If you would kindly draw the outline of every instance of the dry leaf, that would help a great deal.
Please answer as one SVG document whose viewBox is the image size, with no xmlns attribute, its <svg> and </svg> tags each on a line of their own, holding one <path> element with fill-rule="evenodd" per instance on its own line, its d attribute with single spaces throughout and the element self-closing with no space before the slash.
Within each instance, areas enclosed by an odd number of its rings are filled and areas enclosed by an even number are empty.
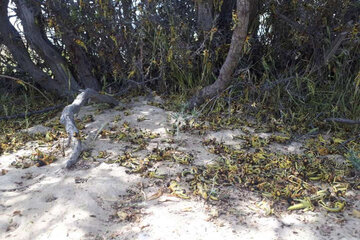
<svg viewBox="0 0 360 240">
<path fill-rule="evenodd" d="M 22 216 L 21 211 L 19 210 L 17 210 L 13 212 L 13 216 Z"/>
<path fill-rule="evenodd" d="M 352 215 L 357 218 L 360 218 L 360 211 L 355 209 L 352 211 Z"/>
<path fill-rule="evenodd" d="M 161 189 L 159 189 L 158 192 L 152 195 L 148 198 L 149 201 L 152 200 L 156 199 L 162 196 L 163 192 L 163 190 Z"/>
<path fill-rule="evenodd" d="M 127 220 L 128 216 L 129 218 L 129 214 L 123 211 L 118 211 L 117 214 L 118 218 L 119 216 L 120 221 L 124 221 Z"/>
<path fill-rule="evenodd" d="M 1 169 L 1 175 L 6 175 L 8 172 L 9 171 L 5 169 Z"/>
</svg>

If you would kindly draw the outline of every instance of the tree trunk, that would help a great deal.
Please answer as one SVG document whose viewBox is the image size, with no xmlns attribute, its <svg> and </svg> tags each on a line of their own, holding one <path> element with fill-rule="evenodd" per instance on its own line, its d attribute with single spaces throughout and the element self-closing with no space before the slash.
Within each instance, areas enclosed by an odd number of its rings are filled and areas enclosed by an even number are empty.
<svg viewBox="0 0 360 240">
<path fill-rule="evenodd" d="M 224 91 L 231 81 L 232 79 L 232 75 L 236 68 L 240 57 L 243 44 L 247 36 L 249 23 L 251 5 L 250 7 L 250 0 L 237 0 L 237 8 L 236 13 L 237 17 L 237 21 L 235 24 L 235 28 L 233 32 L 232 37 L 230 48 L 226 59 L 220 70 L 219 76 L 215 82 L 211 85 L 207 86 L 202 89 L 188 101 L 188 109 L 192 109 L 197 106 L 202 104 L 205 100 L 214 96 Z"/>
<path fill-rule="evenodd" d="M 69 69 L 65 60 L 57 50 L 51 43 L 47 38 L 41 26 L 41 8 L 40 3 L 32 0 L 17 0 L 15 1 L 17 8 L 18 16 L 20 17 L 24 30 L 24 34 L 26 39 L 30 45 L 39 55 L 45 62 L 45 63 L 51 70 L 54 75 L 55 79 L 63 89 L 69 88 L 74 91 L 78 90 L 80 88 Z"/>
<path fill-rule="evenodd" d="M 213 0 L 196 0 L 198 17 L 197 21 L 198 27 L 199 30 L 203 31 L 207 31 L 211 30 L 213 23 L 214 19 L 213 12 L 214 11 L 213 6 Z"/>
<path fill-rule="evenodd" d="M 60 85 L 53 79 L 44 72 L 37 66 L 33 63 L 27 50 L 19 34 L 12 24 L 9 21 L 7 10 L 9 0 L 0 1 L 0 42 L 7 46 L 13 57 L 15 61 L 19 64 L 20 68 L 29 74 L 31 78 L 43 88 L 48 91 L 52 92 L 60 96 L 68 96 L 73 94 L 74 92 L 70 90 L 66 89 L 62 89 Z"/>
<path fill-rule="evenodd" d="M 71 27 L 73 23 L 68 21 L 72 17 L 68 14 L 68 10 L 69 10 L 63 2 L 59 0 L 48 0 L 47 3 L 55 18 L 59 28 L 61 32 L 61 36 L 63 41 L 70 56 L 71 61 L 75 69 L 80 80 L 86 88 L 91 88 L 95 90 L 100 90 L 101 87 L 99 82 L 92 74 L 92 70 L 90 62 L 85 51 L 82 46 L 77 43 L 76 44 L 76 40 L 80 40 L 75 33 Z"/>
</svg>

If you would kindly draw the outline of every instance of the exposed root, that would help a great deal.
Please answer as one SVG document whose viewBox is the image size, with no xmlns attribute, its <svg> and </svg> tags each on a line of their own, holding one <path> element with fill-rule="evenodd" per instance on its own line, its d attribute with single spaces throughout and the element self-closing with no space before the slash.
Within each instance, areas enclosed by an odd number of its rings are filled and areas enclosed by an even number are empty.
<svg viewBox="0 0 360 240">
<path fill-rule="evenodd" d="M 107 103 L 114 106 L 120 103 L 114 98 L 110 96 L 104 95 L 99 94 L 99 93 L 92 89 L 88 88 L 80 93 L 73 102 L 73 103 L 65 107 L 63 111 L 60 119 L 60 123 L 64 125 L 69 137 L 69 142 L 74 141 L 74 145 L 72 153 L 69 159 L 66 164 L 66 168 L 69 168 L 75 164 L 76 164 L 81 153 L 83 148 L 80 138 L 79 130 L 77 128 L 75 124 L 74 115 L 79 112 L 81 107 L 86 103 L 89 98 L 97 102 L 102 102 Z"/>
</svg>

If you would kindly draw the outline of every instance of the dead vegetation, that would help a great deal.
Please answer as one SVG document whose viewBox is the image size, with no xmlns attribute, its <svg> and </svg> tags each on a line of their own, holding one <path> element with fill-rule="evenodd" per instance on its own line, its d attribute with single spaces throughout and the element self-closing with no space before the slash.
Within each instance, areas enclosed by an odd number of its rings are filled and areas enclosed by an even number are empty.
<svg viewBox="0 0 360 240">
<path fill-rule="evenodd" d="M 235 112 L 229 116 L 214 116 L 204 119 L 181 113 L 170 112 L 154 106 L 162 103 L 158 97 L 155 105 L 151 99 L 148 106 L 146 100 L 129 102 L 120 107 L 111 108 L 104 105 L 85 106 L 79 112 L 75 121 L 85 147 L 80 157 L 80 161 L 70 170 L 59 170 L 71 155 L 71 151 L 65 149 L 63 145 L 67 136 L 57 117 L 43 124 L 50 128 L 42 133 L 32 134 L 30 129 L 13 137 L 7 136 L 1 138 L 2 157 L 1 166 L 3 173 L 0 179 L 14 181 L 9 187 L 2 189 L 3 194 L 19 193 L 31 196 L 33 188 L 42 186 L 51 175 L 56 179 L 74 178 L 64 186 L 77 195 L 77 184 L 96 189 L 105 188 L 98 193 L 99 201 L 91 212 L 105 204 L 110 206 L 101 214 L 108 215 L 110 221 L 116 221 L 119 229 L 132 228 L 139 225 L 152 236 L 159 234 L 152 223 L 145 224 L 151 217 L 146 215 L 150 203 L 157 202 L 156 211 L 165 211 L 162 205 L 172 201 L 191 206 L 188 211 L 183 212 L 184 216 L 192 216 L 194 208 L 203 203 L 211 209 L 207 214 L 210 221 L 220 222 L 229 218 L 257 214 L 255 218 L 263 219 L 265 215 L 277 222 L 285 216 L 304 216 L 304 219 L 311 218 L 311 214 L 302 211 L 314 211 L 321 219 L 321 224 L 330 220 L 322 213 L 329 212 L 337 215 L 349 224 L 356 224 L 358 215 L 360 182 L 353 161 L 357 161 L 359 145 L 357 141 L 346 138 L 346 132 L 327 132 L 321 131 L 300 135 L 290 131 L 291 127 L 274 120 L 269 123 L 239 117 Z M 124 184 L 122 196 L 117 196 L 107 192 L 107 184 L 119 186 L 114 182 L 101 183 L 102 175 L 95 172 L 105 168 L 124 171 L 122 177 L 116 181 L 127 182 L 131 179 L 138 179 L 135 183 Z M 42 177 L 28 184 L 23 183 L 16 185 L 15 175 L 20 176 L 27 168 L 32 174 L 31 180 L 37 174 Z M 307 224 L 304 228 L 305 233 L 313 232 L 322 240 L 323 233 L 315 229 L 316 225 Z M 240 205 L 247 210 L 241 214 L 236 212 L 245 210 L 234 210 Z M 62 198 L 54 190 L 53 194 L 56 199 Z M 358 237 L 357 233 L 345 233 L 349 236 Z M 42 189 L 39 194 L 44 194 L 50 190 Z M 239 197 L 247 195 L 244 203 Z M 21 207 L 21 203 L 13 203 L 17 207 Z M 331 230 L 328 234 L 335 234 L 336 230 Z M 18 171 L 13 167 L 26 168 Z M 15 230 L 9 230 L 15 234 L 20 234 Z M 41 172 L 50 174 L 44 176 Z M 252 199 L 247 204 L 246 199 Z M 345 149 L 352 149 L 351 153 Z M 294 209 L 297 213 L 290 213 Z M 141 236 L 137 232 L 134 236 Z M 99 230 L 100 235 L 105 234 Z"/>
</svg>

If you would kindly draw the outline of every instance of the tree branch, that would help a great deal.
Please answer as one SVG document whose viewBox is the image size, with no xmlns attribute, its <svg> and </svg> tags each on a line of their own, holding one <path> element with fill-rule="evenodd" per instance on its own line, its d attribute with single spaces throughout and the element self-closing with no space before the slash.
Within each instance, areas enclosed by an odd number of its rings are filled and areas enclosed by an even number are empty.
<svg viewBox="0 0 360 240">
<path fill-rule="evenodd" d="M 335 122 L 349 124 L 353 125 L 358 124 L 360 124 L 360 120 L 353 120 L 341 118 L 328 118 L 323 121 L 328 122 Z"/>
<path fill-rule="evenodd" d="M 77 96 L 73 103 L 65 107 L 63 111 L 60 119 L 60 123 L 64 125 L 67 133 L 68 133 L 68 140 L 70 144 L 71 140 L 75 142 L 72 154 L 66 164 L 66 168 L 69 168 L 75 164 L 76 164 L 83 148 L 82 147 L 82 143 L 80 139 L 79 131 L 75 124 L 74 115 L 79 112 L 81 107 L 86 103 L 88 99 L 92 99 L 98 102 L 102 102 L 107 103 L 114 106 L 120 103 L 114 98 L 110 96 L 104 95 L 99 94 L 99 93 L 92 89 L 88 88 Z"/>
</svg>

